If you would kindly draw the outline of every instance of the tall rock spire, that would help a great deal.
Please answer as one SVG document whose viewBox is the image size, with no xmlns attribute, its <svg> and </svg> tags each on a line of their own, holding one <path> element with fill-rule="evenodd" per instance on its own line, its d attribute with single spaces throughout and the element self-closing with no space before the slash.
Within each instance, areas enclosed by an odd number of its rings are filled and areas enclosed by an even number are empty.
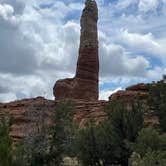
<svg viewBox="0 0 166 166">
<path fill-rule="evenodd" d="M 91 0 L 87 0 L 85 4 L 86 4 L 84 10 L 83 10 L 80 22 L 81 26 L 81 30 L 80 45 L 80 49 L 83 48 L 94 48 L 98 47 L 98 40 L 97 27 L 98 15 L 98 11 L 96 2 Z"/>
<path fill-rule="evenodd" d="M 98 81 L 99 66 L 98 53 L 98 34 L 97 30 L 98 12 L 97 5 L 95 1 L 90 0 L 86 0 L 85 5 L 85 7 L 82 14 L 80 23 L 81 25 L 80 47 L 79 50 L 79 56 L 78 60 L 77 65 L 76 77 L 83 78 L 88 78 L 89 79 Z"/>
<path fill-rule="evenodd" d="M 83 10 L 80 23 L 81 25 L 81 33 L 80 40 L 79 55 L 78 59 L 77 64 L 76 74 L 74 78 L 70 79 L 66 79 L 57 81 L 55 85 L 53 90 L 55 98 L 58 99 L 66 98 L 73 99 L 94 100 L 98 100 L 98 88 L 99 72 L 99 68 L 98 47 L 98 33 L 97 28 L 98 14 L 98 10 L 97 5 L 95 0 L 86 0 L 85 4 L 85 8 Z"/>
</svg>

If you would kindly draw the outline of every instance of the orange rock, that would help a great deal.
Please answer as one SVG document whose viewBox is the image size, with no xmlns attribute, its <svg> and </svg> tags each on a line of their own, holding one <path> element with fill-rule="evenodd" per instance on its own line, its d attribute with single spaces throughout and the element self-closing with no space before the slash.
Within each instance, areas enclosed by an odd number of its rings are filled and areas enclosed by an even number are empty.
<svg viewBox="0 0 166 166">
<path fill-rule="evenodd" d="M 47 100 L 41 97 L 36 97 L 38 98 L 30 99 L 26 99 L 9 103 L 0 103 L 0 118 L 2 118 L 2 115 L 6 113 L 13 116 L 14 118 L 14 122 L 11 128 L 11 130 L 10 134 L 16 141 L 22 138 L 27 135 L 31 132 L 36 129 L 37 125 L 41 126 L 41 123 L 45 123 L 49 125 L 50 125 L 54 122 L 52 122 L 53 112 L 56 108 L 56 103 L 57 105 L 58 101 L 51 100 Z M 104 112 L 104 108 L 108 102 L 104 101 L 92 101 L 78 100 L 74 100 L 75 104 L 74 110 L 75 114 L 74 117 L 74 121 L 79 124 L 80 127 L 83 127 L 90 120 L 95 120 L 97 124 L 98 123 L 102 121 L 106 118 L 106 113 Z M 133 98 L 141 97 L 145 102 L 148 94 L 142 91 L 141 92 L 137 91 L 125 90 L 127 91 L 121 91 L 117 92 L 110 97 L 111 102 L 112 101 L 118 101 L 122 99 L 126 99 L 124 100 L 130 103 Z M 145 121 L 145 126 L 153 126 L 159 123 L 158 121 L 158 117 L 151 115 L 153 114 L 147 113 L 149 114 L 145 114 L 145 116 L 144 123 Z M 145 104 L 146 107 L 146 101 L 144 104 Z"/>
<path fill-rule="evenodd" d="M 77 64 L 77 68 L 75 77 L 70 79 L 66 79 L 60 80 L 56 82 L 53 89 L 53 93 L 56 99 L 61 99 L 65 98 L 72 99 L 95 100 L 98 100 L 98 89 L 99 71 L 99 67 L 98 46 L 98 34 L 97 30 L 98 12 L 97 5 L 95 1 L 86 1 L 84 10 L 83 11 L 81 18 L 81 33 L 80 42 L 79 55 Z"/>
</svg>

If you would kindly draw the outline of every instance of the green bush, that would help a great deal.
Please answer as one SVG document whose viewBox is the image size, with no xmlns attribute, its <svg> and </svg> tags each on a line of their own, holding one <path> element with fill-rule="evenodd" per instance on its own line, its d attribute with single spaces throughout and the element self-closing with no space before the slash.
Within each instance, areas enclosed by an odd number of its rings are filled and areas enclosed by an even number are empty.
<svg viewBox="0 0 166 166">
<path fill-rule="evenodd" d="M 36 123 L 36 129 L 27 135 L 23 140 L 22 144 L 19 144 L 16 150 L 15 151 L 15 155 L 14 166 L 19 166 L 20 162 L 22 166 L 59 166 L 63 164 L 63 158 L 66 156 L 73 157 L 74 150 L 73 150 L 72 146 L 74 138 L 74 130 L 73 115 L 74 117 L 73 108 L 73 103 L 69 101 L 61 101 L 61 102 L 57 104 L 55 111 L 53 113 L 53 126 L 49 126 L 45 121 L 44 112 L 41 111 L 38 116 L 39 117 L 37 122 Z"/>
<path fill-rule="evenodd" d="M 67 156 L 68 157 L 74 157 L 75 155 L 74 146 L 75 134 L 76 130 L 76 126 L 74 122 L 73 123 L 74 114 L 73 110 L 74 104 L 72 101 L 60 101 L 62 102 L 58 103 L 54 112 L 53 118 L 54 124 L 52 130 L 52 134 L 53 136 L 50 147 L 50 152 L 53 157 L 53 160 L 58 166 L 63 163 L 63 158 Z"/>
<path fill-rule="evenodd" d="M 166 132 L 166 84 L 164 83 L 157 83 L 159 84 L 150 86 L 149 101 L 150 106 L 154 109 L 154 114 L 158 116 L 159 118 L 160 126 L 159 126 L 162 131 L 165 132 Z"/>
<path fill-rule="evenodd" d="M 139 154 L 135 153 L 133 153 L 129 161 L 129 166 L 158 166 L 156 165 L 161 166 L 165 166 L 166 160 L 166 151 L 162 152 L 164 151 L 149 151 L 151 150 L 147 151 L 143 157 L 141 159 L 141 156 Z"/>
<path fill-rule="evenodd" d="M 155 129 L 149 128 L 145 128 L 140 131 L 137 139 L 135 143 L 133 143 L 132 147 L 134 152 L 130 158 L 129 166 L 148 166 L 150 165 L 153 166 L 159 165 L 160 166 L 165 166 L 166 160 L 166 136 L 165 134 L 161 134 L 157 131 Z"/>
<path fill-rule="evenodd" d="M 130 141 L 134 141 L 136 138 L 143 125 L 143 115 L 141 107 L 138 105 L 132 105 L 130 111 L 128 111 L 125 104 L 116 102 L 115 103 L 111 103 L 106 107 L 107 119 L 101 123 L 97 125 L 90 123 L 78 132 L 77 137 L 77 145 L 78 159 L 82 162 L 83 166 L 103 166 L 116 165 L 118 164 L 124 166 L 128 166 L 128 157 L 130 156 L 131 152 L 126 140 Z"/>
<path fill-rule="evenodd" d="M 57 104 L 55 111 L 53 113 L 53 126 L 48 126 L 44 121 L 44 113 L 35 126 L 38 128 L 28 136 L 24 138 L 23 142 L 18 144 L 13 150 L 12 147 L 12 140 L 9 135 L 9 132 L 11 124 L 6 117 L 0 123 L 0 166 L 65 166 L 69 163 L 74 163 L 75 165 L 88 166 L 110 166 L 114 165 L 129 166 L 138 166 L 159 165 L 164 166 L 166 159 L 166 135 L 159 130 L 157 130 L 150 128 L 143 128 L 143 111 L 140 104 L 135 104 L 127 105 L 122 102 L 113 102 L 109 103 L 105 110 L 107 117 L 104 121 L 97 124 L 94 122 L 89 122 L 83 128 L 79 128 L 73 121 L 74 115 L 73 109 L 74 107 L 74 103 L 70 101 L 62 101 Z"/>
<path fill-rule="evenodd" d="M 77 156 L 78 158 L 81 162 L 83 166 L 108 166 L 114 164 L 114 165 L 119 164 L 125 163 L 126 157 L 127 155 L 128 157 L 128 151 L 123 141 L 119 136 L 114 130 L 109 122 L 106 122 L 96 125 L 90 122 L 85 128 L 81 129 L 78 133 L 76 143 L 77 141 Z"/>
<path fill-rule="evenodd" d="M 126 139 L 130 141 L 135 141 L 139 131 L 142 129 L 143 125 L 144 118 L 143 115 L 143 111 L 141 105 L 138 103 L 134 103 L 130 105 L 130 109 L 128 108 L 129 106 L 122 101 L 118 101 L 120 102 L 110 102 L 106 108 L 106 112 L 108 116 L 108 120 L 110 120 L 112 125 L 116 131 L 122 139 Z"/>
<path fill-rule="evenodd" d="M 95 134 L 96 126 L 92 123 L 91 125 L 90 123 L 85 127 L 87 128 L 80 129 L 78 133 L 77 134 L 76 145 L 76 149 L 78 153 L 77 154 L 78 159 L 82 162 L 83 166 L 90 166 L 94 165 L 94 166 L 100 163 L 99 153 L 98 150 L 96 136 L 96 132 Z"/>
<path fill-rule="evenodd" d="M 46 121 L 45 118 L 45 113 L 43 110 L 39 110 L 36 112 L 30 112 L 26 115 L 30 117 L 28 118 L 33 118 L 34 116 L 38 116 L 37 121 L 35 121 L 35 125 L 31 131 L 32 132 L 28 132 L 26 136 L 23 138 L 22 142 L 19 143 L 16 150 L 15 151 L 15 157 L 14 164 L 19 166 L 19 164 L 20 162 L 22 166 L 41 166 L 50 165 L 51 161 L 51 157 L 49 148 L 50 146 L 50 136 L 51 130 L 50 132 L 50 127 Z"/>
<path fill-rule="evenodd" d="M 0 123 L 0 166 L 11 166 L 12 164 L 12 140 L 9 134 L 11 123 L 10 119 L 5 116 L 3 117 L 2 118 L 2 119 Z"/>
<path fill-rule="evenodd" d="M 143 128 L 139 133 L 139 134 L 136 141 L 133 145 L 133 151 L 134 151 L 141 155 L 141 157 L 145 155 L 149 150 L 152 151 L 166 151 L 166 135 L 160 135 L 159 132 L 154 129 L 150 128 Z"/>
</svg>

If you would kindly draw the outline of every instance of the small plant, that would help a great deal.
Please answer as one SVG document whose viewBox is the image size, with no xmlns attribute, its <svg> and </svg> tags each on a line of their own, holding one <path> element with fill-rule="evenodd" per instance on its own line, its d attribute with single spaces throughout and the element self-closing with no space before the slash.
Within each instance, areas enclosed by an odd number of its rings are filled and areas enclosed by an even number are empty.
<svg viewBox="0 0 166 166">
<path fill-rule="evenodd" d="M 143 115 L 143 110 L 140 103 L 135 103 L 131 104 L 130 109 L 128 107 L 123 101 L 118 101 L 120 102 L 110 102 L 106 108 L 105 110 L 108 116 L 108 119 L 111 123 L 114 128 L 121 138 L 126 139 L 129 141 L 133 141 L 134 142 L 137 136 L 139 131 L 142 129 L 143 125 L 143 120 L 144 122 Z"/>
<path fill-rule="evenodd" d="M 133 104 L 130 111 L 127 109 L 125 104 L 121 102 L 119 103 L 117 102 L 113 103 L 111 102 L 106 108 L 107 117 L 104 121 L 97 125 L 92 122 L 87 124 L 84 128 L 79 130 L 77 137 L 77 153 L 78 159 L 82 162 L 83 166 L 102 166 L 115 165 L 119 165 L 128 166 L 128 158 L 131 153 L 130 146 L 129 148 L 126 140 L 134 142 L 137 137 L 138 133 L 143 126 L 143 115 L 141 107 Z"/>
<path fill-rule="evenodd" d="M 141 157 L 139 154 L 134 152 L 129 160 L 129 166 L 165 166 L 166 160 L 166 152 L 156 151 L 152 151 L 148 150 L 142 158 Z"/>
<path fill-rule="evenodd" d="M 0 166 L 11 166 L 12 164 L 12 140 L 9 134 L 11 123 L 11 119 L 6 116 L 3 116 L 0 122 Z"/>
<path fill-rule="evenodd" d="M 159 128 L 164 132 L 166 132 L 166 84 L 164 83 L 159 83 L 156 85 L 152 85 L 150 88 L 149 101 L 150 105 L 153 109 L 154 111 L 153 113 L 159 117 Z"/>
<path fill-rule="evenodd" d="M 62 164 L 63 164 L 63 159 L 66 157 L 75 157 L 75 152 L 73 148 L 75 138 L 76 126 L 74 122 L 73 123 L 74 114 L 73 110 L 74 104 L 72 101 L 62 101 L 58 103 L 54 112 L 53 118 L 54 124 L 52 130 L 52 135 L 53 135 L 51 144 L 50 149 L 50 153 L 52 154 L 53 158 L 53 162 L 58 166 Z"/>
<path fill-rule="evenodd" d="M 138 137 L 137 137 L 136 141 L 133 145 L 133 151 L 134 151 L 141 155 L 141 157 L 145 155 L 148 151 L 166 151 L 166 135 L 160 135 L 160 133 L 154 129 L 150 128 L 143 128 L 139 133 Z"/>
<path fill-rule="evenodd" d="M 157 131 L 155 129 L 149 128 L 144 128 L 140 131 L 135 143 L 132 144 L 132 148 L 134 152 L 130 158 L 130 166 L 147 166 L 149 165 L 154 166 L 158 165 L 163 166 L 165 166 L 166 160 L 166 136 L 165 134 L 161 134 Z"/>
</svg>

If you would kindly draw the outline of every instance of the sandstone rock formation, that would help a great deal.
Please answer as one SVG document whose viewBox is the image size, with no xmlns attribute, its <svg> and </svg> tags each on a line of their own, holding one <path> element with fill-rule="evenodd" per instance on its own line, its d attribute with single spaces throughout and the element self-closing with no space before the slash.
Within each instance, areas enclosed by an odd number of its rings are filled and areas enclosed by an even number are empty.
<svg viewBox="0 0 166 166">
<path fill-rule="evenodd" d="M 139 101 L 146 112 L 143 114 L 145 115 L 144 120 L 145 126 L 154 126 L 158 124 L 159 122 L 158 118 L 153 112 L 153 108 L 150 108 L 149 105 L 148 101 L 149 95 L 150 85 L 156 86 L 158 85 L 157 83 L 153 84 L 149 84 L 139 83 L 141 84 L 134 85 L 126 88 L 126 90 L 121 90 L 113 94 L 109 97 L 109 101 L 119 101 L 119 100 L 123 101 L 128 104 L 131 105 L 131 104 L 136 102 Z"/>
<path fill-rule="evenodd" d="M 131 102 L 133 100 L 137 100 L 142 101 L 142 102 L 147 100 L 149 92 L 149 84 L 141 84 L 143 83 L 135 85 L 134 85 L 126 88 L 126 90 L 122 90 L 118 91 L 110 96 L 109 99 L 111 101 L 123 100 L 127 102 Z"/>
<path fill-rule="evenodd" d="M 11 129 L 11 135 L 16 141 L 27 135 L 33 130 L 35 130 L 35 129 L 37 125 L 41 125 L 41 123 L 47 123 L 48 125 L 52 124 L 53 110 L 57 109 L 56 108 L 56 103 L 57 105 L 58 101 L 51 100 L 47 100 L 41 97 L 36 97 L 38 98 L 30 99 L 26 99 L 9 103 L 0 103 L 0 120 L 2 117 L 2 115 L 6 113 L 13 116 L 14 118 L 14 122 Z M 106 117 L 106 115 L 104 111 L 104 107 L 106 106 L 108 102 L 104 101 L 93 101 L 75 100 L 75 105 L 74 110 L 75 114 L 74 119 L 79 125 L 81 127 L 85 125 L 88 121 L 89 119 L 93 119 L 97 122 L 103 121 Z M 148 106 L 147 103 L 149 91 L 149 84 L 139 84 L 126 88 L 126 90 L 117 92 L 110 97 L 110 101 L 113 101 L 124 100 L 128 103 L 132 103 L 133 99 L 138 99 L 143 102 L 145 106 Z M 144 119 L 145 125 L 146 126 L 154 126 L 159 123 L 158 122 L 158 117 L 156 116 L 152 113 L 148 111 L 145 115 Z"/>
<path fill-rule="evenodd" d="M 51 100 L 47 100 L 41 97 L 37 97 L 37 98 L 30 99 L 26 99 L 9 103 L 0 103 L 0 121 L 4 114 L 5 115 L 11 115 L 14 119 L 13 125 L 12 125 L 10 134 L 13 138 L 15 141 L 19 140 L 25 136 L 27 136 L 32 132 L 36 131 L 36 127 L 40 127 L 43 123 L 50 125 L 52 124 L 53 111 L 56 109 L 56 105 L 58 102 Z M 74 110 L 75 114 L 74 119 L 80 127 L 84 126 L 86 122 L 90 119 L 94 119 L 97 123 L 98 122 L 102 121 L 106 116 L 103 110 L 106 103 L 105 101 L 82 101 L 76 100 Z"/>
<path fill-rule="evenodd" d="M 14 122 L 12 126 L 10 134 L 16 141 L 27 135 L 38 126 L 45 122 L 49 125 L 52 124 L 53 110 L 55 110 L 59 99 L 75 99 L 75 109 L 74 107 L 75 114 L 74 119 L 79 125 L 81 127 L 85 125 L 89 119 L 93 119 L 97 122 L 103 121 L 106 117 L 106 113 L 104 112 L 104 108 L 108 102 L 104 101 L 99 101 L 98 98 L 99 58 L 98 60 L 98 36 L 97 31 L 98 11 L 96 2 L 93 0 L 86 0 L 85 7 L 82 14 L 81 19 L 81 32 L 79 54 L 77 66 L 76 74 L 74 78 L 61 80 L 57 81 L 54 87 L 53 92 L 56 100 L 47 100 L 41 97 L 33 99 L 26 99 L 9 103 L 0 103 L 0 121 L 4 113 L 14 116 Z M 147 102 L 149 93 L 149 84 L 139 84 L 127 88 L 123 91 L 119 91 L 114 94 L 110 96 L 109 100 L 112 101 L 124 100 L 127 103 L 131 104 L 132 100 L 138 99 L 143 102 L 144 107 L 149 107 Z M 145 114 L 145 125 L 149 126 L 150 125 L 152 126 L 158 124 L 158 118 L 149 112 L 148 114 Z"/>
<path fill-rule="evenodd" d="M 14 139 L 16 141 L 27 135 L 32 132 L 36 129 L 37 125 L 41 125 L 41 123 L 47 123 L 48 125 L 51 124 L 51 120 L 53 108 L 54 110 L 56 105 L 54 101 L 44 99 L 43 97 L 38 97 L 36 98 L 30 99 L 26 99 L 18 101 L 7 103 L 0 103 L 0 120 L 4 115 L 8 115 L 12 116 L 14 120 L 12 125 L 10 134 Z"/>
<path fill-rule="evenodd" d="M 86 0 L 85 7 L 82 14 L 81 19 L 81 33 L 80 42 L 79 55 L 77 65 L 76 74 L 74 78 L 70 79 L 58 80 L 54 86 L 53 91 L 56 100 L 66 98 L 73 99 L 94 100 L 98 100 L 98 82 L 99 68 L 98 47 L 98 35 L 97 30 L 98 12 L 97 5 L 95 1 L 96 0 Z"/>
</svg>

